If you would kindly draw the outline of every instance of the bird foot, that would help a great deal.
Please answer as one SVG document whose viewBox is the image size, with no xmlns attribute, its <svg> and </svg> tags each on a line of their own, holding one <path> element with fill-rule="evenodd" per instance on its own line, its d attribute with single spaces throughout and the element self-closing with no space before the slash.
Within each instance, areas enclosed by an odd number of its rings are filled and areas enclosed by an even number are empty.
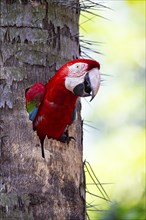
<svg viewBox="0 0 146 220">
<path fill-rule="evenodd" d="M 75 140 L 75 138 L 71 136 L 68 135 L 68 131 L 64 132 L 64 134 L 60 137 L 59 141 L 65 143 L 70 144 L 68 143 L 72 140 Z"/>
</svg>

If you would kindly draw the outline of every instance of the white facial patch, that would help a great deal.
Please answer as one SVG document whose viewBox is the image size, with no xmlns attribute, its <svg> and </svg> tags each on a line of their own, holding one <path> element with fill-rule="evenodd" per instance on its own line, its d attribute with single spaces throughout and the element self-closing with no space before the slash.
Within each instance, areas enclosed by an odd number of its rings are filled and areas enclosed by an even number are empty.
<svg viewBox="0 0 146 220">
<path fill-rule="evenodd" d="M 68 66 L 69 72 L 68 76 L 73 77 L 77 77 L 81 76 L 85 74 L 88 67 L 88 64 L 80 62 L 78 63 L 76 63 L 70 66 Z"/>
<path fill-rule="evenodd" d="M 68 66 L 69 72 L 69 73 L 65 80 L 65 86 L 69 91 L 73 92 L 73 89 L 79 84 L 84 82 L 84 78 L 86 73 L 87 73 L 88 64 L 80 62 L 78 63 L 76 63 L 70 66 Z"/>
<path fill-rule="evenodd" d="M 91 86 L 91 92 L 92 90 L 91 96 L 92 94 L 92 99 L 94 98 L 98 91 L 100 84 L 100 73 L 98 68 L 96 67 L 89 70 L 88 69 L 88 64 L 84 63 L 76 63 L 68 67 L 69 71 L 68 75 L 65 80 L 65 86 L 69 91 L 73 92 L 74 88 L 78 85 L 84 83 L 85 83 L 85 75 L 88 73 Z M 82 91 L 85 92 L 87 91 Z"/>
<path fill-rule="evenodd" d="M 83 76 L 77 77 L 66 77 L 65 81 L 65 85 L 66 89 L 67 89 L 72 92 L 73 92 L 73 89 L 79 84 L 84 82 L 84 74 Z"/>
</svg>

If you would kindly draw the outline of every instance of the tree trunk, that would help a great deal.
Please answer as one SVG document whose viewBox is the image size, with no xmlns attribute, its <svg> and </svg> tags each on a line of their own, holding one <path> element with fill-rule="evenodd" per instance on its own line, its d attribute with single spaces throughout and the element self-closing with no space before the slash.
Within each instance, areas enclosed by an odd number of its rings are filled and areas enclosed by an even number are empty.
<svg viewBox="0 0 146 220">
<path fill-rule="evenodd" d="M 45 160 L 41 155 L 41 150 L 39 140 L 35 132 L 33 132 L 32 125 L 28 118 L 25 108 L 25 101 L 24 97 L 25 89 L 34 83 L 39 81 L 46 83 L 50 76 L 52 76 L 62 64 L 79 56 L 78 22 L 79 18 L 79 4 L 78 0 L 70 0 L 66 1 L 58 0 L 39 1 L 15 0 L 1 0 L 1 30 L 0 39 L 1 47 L 0 60 L 1 66 L 0 83 L 0 129 L 1 177 L 0 188 L 1 192 L 0 197 L 0 215 L 3 220 L 7 219 L 46 220 L 81 220 L 85 219 L 85 205 L 81 195 L 80 189 L 84 184 L 82 158 L 82 124 L 80 114 L 80 102 L 77 103 L 77 117 L 74 123 L 69 127 L 69 135 L 75 137 L 76 141 L 72 140 L 69 144 L 64 144 L 54 140 L 45 139 Z"/>
</svg>

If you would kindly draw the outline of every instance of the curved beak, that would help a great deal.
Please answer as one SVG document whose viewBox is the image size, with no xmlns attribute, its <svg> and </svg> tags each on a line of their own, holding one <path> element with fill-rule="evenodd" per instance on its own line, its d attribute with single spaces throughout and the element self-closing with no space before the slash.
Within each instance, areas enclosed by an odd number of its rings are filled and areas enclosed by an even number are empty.
<svg viewBox="0 0 146 220">
<path fill-rule="evenodd" d="M 84 81 L 81 83 L 75 86 L 75 88 L 73 90 L 74 94 L 78 96 L 83 97 L 91 96 L 91 100 L 90 100 L 91 102 L 96 95 L 99 89 L 100 85 L 100 76 L 99 69 L 97 68 L 93 68 L 87 72 L 84 78 Z"/>
</svg>

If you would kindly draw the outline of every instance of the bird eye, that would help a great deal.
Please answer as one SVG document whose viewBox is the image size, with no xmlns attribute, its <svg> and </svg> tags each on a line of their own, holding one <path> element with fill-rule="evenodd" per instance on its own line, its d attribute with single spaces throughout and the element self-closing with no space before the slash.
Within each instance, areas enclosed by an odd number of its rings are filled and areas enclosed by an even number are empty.
<svg viewBox="0 0 146 220">
<path fill-rule="evenodd" d="M 79 65 L 75 66 L 78 68 L 79 68 Z"/>
</svg>

